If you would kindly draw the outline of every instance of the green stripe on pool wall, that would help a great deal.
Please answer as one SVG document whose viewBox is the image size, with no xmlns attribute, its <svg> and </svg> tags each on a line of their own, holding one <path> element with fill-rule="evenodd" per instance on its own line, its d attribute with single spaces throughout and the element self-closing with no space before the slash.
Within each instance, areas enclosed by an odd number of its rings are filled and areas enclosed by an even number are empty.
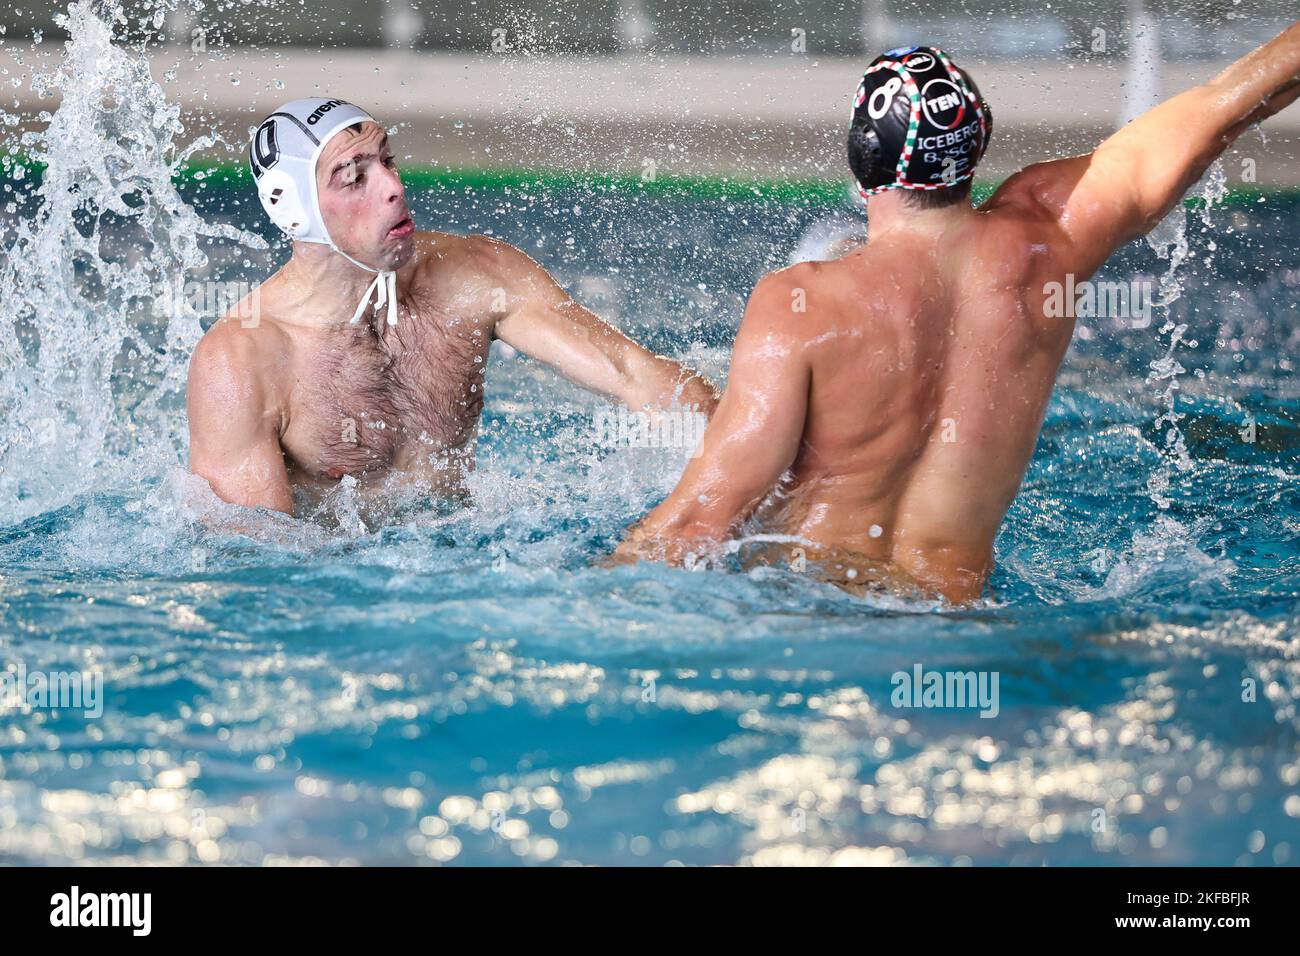
<svg viewBox="0 0 1300 956">
<path fill-rule="evenodd" d="M 580 190 L 688 198 L 728 199 L 737 201 L 763 199 L 822 206 L 839 206 L 851 202 L 847 179 L 767 179 L 719 176 L 660 175 L 652 179 L 620 174 L 584 174 L 547 170 L 480 169 L 447 170 L 426 166 L 404 166 L 400 172 L 408 188 L 454 191 L 561 191 Z M 251 175 L 244 164 L 192 162 L 182 166 L 176 176 L 177 183 L 240 188 L 251 187 Z M 1241 185 L 1230 188 L 1223 202 L 1229 205 L 1248 205 L 1266 197 L 1300 199 L 1300 186 Z M 10 153 L 2 159 L 6 174 L 17 164 L 25 167 L 28 175 L 39 176 L 44 165 Z M 984 200 L 1000 184 L 996 181 L 977 181 L 972 191 L 976 203 Z M 1195 207 L 1204 203 L 1203 197 L 1191 196 L 1184 201 Z"/>
<path fill-rule="evenodd" d="M 826 179 L 777 180 L 710 176 L 659 175 L 651 179 L 633 175 L 605 174 L 584 174 L 547 170 L 476 169 L 451 171 L 428 167 L 402 166 L 400 175 L 408 188 L 453 191 L 548 191 L 590 190 L 600 192 L 742 200 L 765 199 L 826 205 L 842 204 L 848 195 L 846 182 Z M 244 167 L 227 164 L 202 165 L 192 164 L 183 168 L 179 178 L 223 185 L 251 186 L 251 176 Z"/>
</svg>

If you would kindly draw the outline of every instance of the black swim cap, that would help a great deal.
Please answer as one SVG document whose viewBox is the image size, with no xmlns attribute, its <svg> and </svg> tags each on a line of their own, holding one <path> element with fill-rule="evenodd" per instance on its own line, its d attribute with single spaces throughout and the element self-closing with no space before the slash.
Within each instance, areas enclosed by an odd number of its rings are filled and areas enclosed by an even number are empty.
<svg viewBox="0 0 1300 956">
<path fill-rule="evenodd" d="M 992 115 L 973 80 L 936 47 L 913 46 L 890 50 L 870 64 L 855 95 L 848 147 L 849 161 L 863 199 L 894 188 L 932 190 L 954 187 L 971 178 L 987 147 L 991 132 Z"/>
</svg>

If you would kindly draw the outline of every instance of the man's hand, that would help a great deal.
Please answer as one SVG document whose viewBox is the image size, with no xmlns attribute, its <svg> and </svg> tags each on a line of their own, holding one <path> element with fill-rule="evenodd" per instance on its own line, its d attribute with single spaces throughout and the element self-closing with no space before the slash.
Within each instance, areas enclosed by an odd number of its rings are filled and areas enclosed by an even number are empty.
<svg viewBox="0 0 1300 956">
<path fill-rule="evenodd" d="M 238 321 L 223 320 L 201 340 L 190 361 L 187 395 L 191 471 L 207 480 L 215 493 L 226 502 L 249 507 L 264 507 L 292 515 L 293 500 L 278 434 L 279 416 L 266 392 L 265 377 L 256 368 L 255 350 Z"/>
<path fill-rule="evenodd" d="M 752 294 L 734 346 L 730 378 L 723 398 L 704 435 L 701 454 L 690 461 L 674 492 L 631 531 L 615 553 L 616 561 L 639 557 L 680 564 L 688 554 L 707 555 L 719 548 L 721 542 L 771 493 L 800 451 L 811 379 L 802 339 L 791 326 L 791 289 L 798 284 L 787 270 L 764 277 Z"/>
<path fill-rule="evenodd" d="M 1300 98 L 1300 22 L 1240 60 L 1212 80 L 1169 99 L 1116 132 L 1089 155 L 1035 165 L 1010 178 L 983 208 L 992 211 L 1005 204 L 1036 207 L 1067 239 L 1055 264 L 1083 279 L 1092 274 L 1119 246 L 1153 229 L 1243 131 Z"/>
<path fill-rule="evenodd" d="M 547 364 L 572 382 L 615 399 L 633 409 L 664 408 L 672 405 L 693 406 L 711 415 L 717 403 L 717 392 L 707 380 L 666 357 L 653 354 L 574 301 L 535 261 L 510 245 L 493 240 L 478 240 L 481 271 L 498 285 L 483 290 L 496 317 L 495 336 L 516 349 Z"/>
</svg>

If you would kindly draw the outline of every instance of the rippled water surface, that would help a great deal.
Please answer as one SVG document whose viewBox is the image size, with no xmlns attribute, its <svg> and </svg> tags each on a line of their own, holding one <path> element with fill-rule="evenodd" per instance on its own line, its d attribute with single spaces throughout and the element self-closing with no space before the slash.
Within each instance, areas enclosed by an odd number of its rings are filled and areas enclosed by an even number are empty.
<svg viewBox="0 0 1300 956">
<path fill-rule="evenodd" d="M 180 393 L 166 385 L 200 328 L 168 326 L 121 345 L 100 403 L 45 383 L 61 412 L 43 429 L 30 401 L 9 407 L 0 487 L 0 664 L 33 672 L 77 670 L 103 673 L 103 716 L 68 710 L 0 711 L 0 858 L 7 862 L 474 863 L 1284 864 L 1295 861 L 1300 823 L 1298 402 L 1292 376 L 1299 337 L 1300 203 L 1252 196 L 1170 225 L 1164 258 L 1137 244 L 1110 262 L 1108 277 L 1169 276 L 1173 254 L 1177 298 L 1144 330 L 1084 319 L 1049 411 L 1035 460 L 996 546 L 1000 566 L 984 603 L 964 610 L 855 599 L 789 570 L 687 572 L 648 565 L 607 571 L 590 564 L 670 488 L 685 459 L 678 451 L 600 448 L 590 423 L 599 404 L 530 362 L 494 352 L 471 507 L 401 502 L 376 519 L 344 485 L 311 520 L 262 520 L 257 539 L 213 530 L 225 507 L 185 471 Z M 595 309 L 651 343 L 725 378 L 728 344 L 753 279 L 784 260 L 823 208 L 791 202 L 540 188 L 421 190 L 412 197 L 421 226 L 491 233 L 522 245 Z M 998 713 L 896 706 L 891 677 L 916 668 L 998 674 Z M 286 254 L 213 239 L 200 275 L 255 279 Z M 202 219 L 269 234 L 238 187 L 186 188 Z M 27 295 L 23 321 L 54 343 L 61 320 L 13 274 L 6 295 Z M 0 390 L 35 390 L 31 349 L 6 352 Z M 147 230 L 124 214 L 105 234 L 128 246 Z M 79 424 L 104 410 L 108 424 L 90 437 Z M 50 266 L 45 291 L 76 280 Z M 34 222 L 24 205 L 7 222 Z"/>
</svg>

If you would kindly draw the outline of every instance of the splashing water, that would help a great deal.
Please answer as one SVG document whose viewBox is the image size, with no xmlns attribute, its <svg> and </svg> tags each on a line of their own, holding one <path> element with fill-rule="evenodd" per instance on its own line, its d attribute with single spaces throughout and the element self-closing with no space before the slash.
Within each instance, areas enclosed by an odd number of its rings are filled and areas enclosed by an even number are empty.
<svg viewBox="0 0 1300 956">
<path fill-rule="evenodd" d="M 1184 474 L 1192 470 L 1193 464 L 1180 423 L 1186 416 L 1177 408 L 1177 398 L 1180 387 L 1178 377 L 1188 371 L 1174 355 L 1188 329 L 1187 324 L 1166 319 L 1158 331 L 1169 337 L 1165 355 L 1151 361 L 1147 384 L 1161 388 L 1162 411 L 1155 419 L 1154 426 L 1162 435 L 1168 460 L 1178 472 Z M 1187 210 L 1180 203 L 1145 239 L 1160 258 L 1169 262 L 1168 270 L 1160 278 L 1159 297 L 1153 305 L 1167 313 L 1171 305 L 1182 297 L 1183 285 L 1178 273 L 1189 254 L 1190 247 L 1187 234 Z M 1204 202 L 1200 209 L 1201 220 L 1207 228 L 1211 226 L 1211 210 L 1216 203 L 1221 203 L 1227 194 L 1226 176 L 1221 158 L 1213 163 L 1202 181 L 1200 195 Z M 1173 479 L 1167 467 L 1153 470 L 1148 480 L 1148 487 L 1152 500 L 1164 511 L 1173 503 L 1169 495 Z"/>
<path fill-rule="evenodd" d="M 588 423 L 594 403 L 523 361 L 493 353 L 472 506 L 453 510 L 415 505 L 372 521 L 346 480 L 310 520 L 266 516 L 276 544 L 210 530 L 200 518 L 233 512 L 184 469 L 183 369 L 201 327 L 193 310 L 157 311 L 157 290 L 209 268 L 208 238 L 260 246 L 253 233 L 203 221 L 171 179 L 192 149 L 139 52 L 112 42 L 118 7 L 75 2 L 63 21 L 72 34 L 63 66 L 32 82 L 65 98 L 45 130 L 8 145 L 11 163 L 45 162 L 40 188 L 15 201 L 0 289 L 0 665 L 102 672 L 104 714 L 0 711 L 0 858 L 16 862 L 721 863 L 1288 863 L 1300 807 L 1300 614 L 1300 510 L 1289 370 L 1271 359 L 1294 351 L 1292 265 L 1277 258 L 1300 245 L 1295 204 L 1253 215 L 1274 237 L 1253 247 L 1246 233 L 1226 234 L 1212 284 L 1182 218 L 1167 225 L 1166 344 L 1143 335 L 1079 343 L 1050 406 L 1033 464 L 999 539 L 991 600 L 960 612 L 855 600 L 782 567 L 739 573 L 589 566 L 675 480 L 688 450 L 594 448 Z M 614 197 L 576 189 L 526 195 L 411 190 L 417 222 L 493 233 L 532 250 L 615 320 L 641 319 L 664 352 L 683 350 L 718 378 L 743 300 L 760 270 L 783 261 L 820 212 L 793 204 Z M 1001 674 L 1000 716 L 893 706 L 891 675 L 924 667 Z M 1237 347 L 1196 356 L 1228 377 L 1221 396 L 1199 394 L 1178 361 L 1210 318 Z M 198 208 L 252 231 L 258 208 L 228 192 Z M 1247 445 L 1234 439 L 1238 408 L 1256 408 L 1265 440 Z M 1133 274 L 1154 268 L 1139 243 L 1106 267 Z M 1163 509 L 1149 491 L 1157 472 L 1183 492 Z M 1171 469 L 1167 426 L 1175 427 L 1191 470 Z M 1254 390 L 1230 377 L 1246 362 L 1264 387 Z M 1260 274 L 1233 265 L 1270 251 Z"/>
<path fill-rule="evenodd" d="M 113 25 L 126 22 L 120 6 L 76 0 L 57 21 L 71 34 L 62 63 L 52 72 L 33 75 L 30 88 L 40 96 L 62 95 L 58 110 L 37 117 L 48 125 L 7 145 L 6 165 L 23 169 L 44 166 L 40 186 L 23 200 L 24 212 L 4 241 L 5 261 L 0 270 L 0 443 L 0 511 L 21 516 L 53 507 L 91 489 L 130 480 L 142 470 L 158 473 L 163 462 L 178 463 L 184 448 L 182 404 L 186 360 L 201 333 L 198 315 L 183 297 L 162 295 L 208 265 L 201 238 L 234 239 L 255 248 L 265 245 L 258 237 L 223 225 L 209 224 L 182 199 L 171 178 L 193 152 L 213 146 L 213 137 L 201 136 L 181 147 L 180 107 L 170 104 L 152 76 L 142 49 L 131 50 L 113 43 Z"/>
</svg>

